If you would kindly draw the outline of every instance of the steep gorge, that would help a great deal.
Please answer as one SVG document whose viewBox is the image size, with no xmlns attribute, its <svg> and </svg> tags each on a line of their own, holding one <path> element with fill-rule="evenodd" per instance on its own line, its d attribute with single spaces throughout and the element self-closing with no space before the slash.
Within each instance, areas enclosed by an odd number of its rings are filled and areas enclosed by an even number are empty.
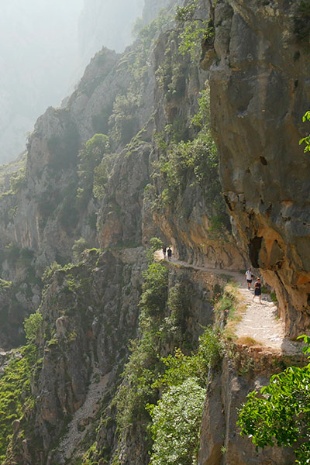
<svg viewBox="0 0 310 465">
<path fill-rule="evenodd" d="M 248 2 L 225 0 L 215 2 L 199 1 L 199 21 L 213 19 L 214 35 L 203 45 L 202 70 L 189 53 L 183 55 L 179 50 L 181 25 L 175 25 L 171 1 L 164 15 L 144 29 L 136 43 L 121 56 L 104 48 L 96 55 L 64 108 L 47 110 L 37 122 L 29 141 L 25 172 L 12 176 L 11 188 L 1 196 L 1 318 L 6 324 L 0 335 L 1 345 L 8 349 L 21 343 L 23 318 L 38 308 L 43 321 L 34 343 L 38 352 L 26 410 L 13 424 L 13 437 L 4 443 L 8 448 L 2 463 L 8 464 L 148 464 L 151 438 L 145 434 L 150 417 L 145 412 L 145 403 L 156 401 L 161 392 L 142 382 L 162 369 L 159 359 L 173 353 L 177 347 L 187 354 L 198 348 L 203 326 L 225 323 L 225 311 L 214 313 L 215 304 L 227 281 L 226 269 L 244 270 L 248 259 L 277 294 L 281 316 L 286 322 L 287 334 L 293 337 L 308 329 L 309 224 L 307 219 L 309 158 L 297 144 L 304 131 L 300 118 L 308 107 L 308 43 L 296 37 L 293 25 L 298 11 L 294 2 Z M 236 410 L 249 390 L 266 382 L 271 373 L 295 362 L 274 354 L 249 354 L 237 345 L 211 370 L 201 433 L 201 444 L 198 461 L 205 465 L 292 463 L 291 451 L 269 449 L 257 454 L 247 440 L 236 436 Z M 175 258 L 224 270 L 222 275 L 160 264 L 164 279 L 162 294 L 151 295 L 154 314 L 145 314 L 145 283 L 150 275 L 146 251 L 155 235 L 173 248 Z M 108 135 L 110 144 L 93 167 L 93 178 L 82 178 L 87 153 L 86 144 L 97 133 Z M 210 123 L 219 149 L 221 182 L 235 237 L 223 206 L 209 127 Z M 97 382 L 102 391 L 87 418 L 77 418 Z M 66 447 L 67 429 L 76 420 L 75 442 Z M 210 79 L 211 122 L 202 97 L 209 95 L 206 80 Z M 95 172 L 101 166 L 100 195 L 94 195 Z M 124 377 L 120 377 L 129 356 L 130 348 L 132 361 Z M 114 396 L 119 386 L 126 402 Z M 145 16 L 155 14 L 146 1 Z M 203 115 L 198 123 L 192 123 L 201 108 Z M 138 390 L 142 397 L 129 397 Z"/>
</svg>

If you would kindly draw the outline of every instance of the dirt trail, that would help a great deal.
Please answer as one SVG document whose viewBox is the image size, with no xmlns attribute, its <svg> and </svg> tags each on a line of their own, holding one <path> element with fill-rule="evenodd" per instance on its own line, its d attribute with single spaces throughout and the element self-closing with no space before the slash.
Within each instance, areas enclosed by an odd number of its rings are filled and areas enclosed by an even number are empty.
<svg viewBox="0 0 310 465">
<path fill-rule="evenodd" d="M 284 322 L 277 317 L 277 306 L 270 300 L 268 295 L 262 294 L 262 299 L 260 304 L 256 296 L 253 302 L 254 289 L 248 290 L 247 283 L 244 275 L 237 271 L 226 270 L 222 269 L 216 269 L 204 266 L 196 266 L 172 258 L 171 264 L 178 264 L 188 268 L 192 268 L 198 270 L 209 273 L 231 276 L 233 281 L 237 283 L 241 299 L 245 303 L 246 309 L 241 320 L 237 325 L 235 331 L 238 338 L 252 338 L 264 347 L 281 352 L 288 355 L 301 354 L 301 343 L 291 341 L 285 337 Z M 161 251 L 155 252 L 155 259 L 159 260 L 163 260 L 163 255 Z"/>
</svg>

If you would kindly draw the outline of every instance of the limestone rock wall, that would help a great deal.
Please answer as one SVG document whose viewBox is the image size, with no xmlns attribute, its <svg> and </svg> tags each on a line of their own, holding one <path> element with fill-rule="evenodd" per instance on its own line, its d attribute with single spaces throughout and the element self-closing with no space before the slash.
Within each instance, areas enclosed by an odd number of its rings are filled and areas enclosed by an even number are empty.
<svg viewBox="0 0 310 465">
<path fill-rule="evenodd" d="M 299 140 L 308 131 L 302 121 L 302 116 L 309 107 L 310 93 L 309 31 L 302 39 L 296 30 L 300 2 L 279 0 L 263 2 L 236 0 L 216 1 L 214 21 L 215 27 L 214 49 L 216 57 L 210 70 L 211 104 L 213 132 L 220 152 L 220 166 L 221 180 L 227 204 L 245 251 L 249 255 L 252 266 L 260 269 L 265 280 L 275 289 L 280 305 L 280 312 L 286 323 L 287 334 L 293 337 L 307 329 L 310 322 L 310 233 L 309 178 L 310 158 L 299 145 Z"/>
<path fill-rule="evenodd" d="M 259 347 L 232 346 L 228 351 L 221 364 L 210 373 L 210 380 L 207 390 L 207 394 L 202 423 L 200 441 L 200 448 L 198 460 L 199 465 L 268 465 L 272 463 L 284 465 L 291 465 L 295 459 L 291 449 L 287 448 L 269 447 L 257 450 L 248 438 L 239 435 L 236 423 L 238 418 L 238 410 L 245 401 L 248 393 L 267 384 L 271 375 L 281 371 L 288 366 L 306 363 L 306 359 L 302 357 L 284 357 L 280 354 L 264 351 Z"/>
<path fill-rule="evenodd" d="M 211 219 L 214 214 L 211 204 L 213 199 L 212 195 L 208 195 L 210 179 L 200 184 L 196 182 L 195 177 L 188 172 L 182 182 L 182 186 L 175 194 L 172 202 L 153 209 L 153 220 L 158 227 L 159 233 L 165 243 L 172 245 L 175 257 L 187 260 L 192 263 L 209 265 L 218 268 L 244 269 L 245 265 L 244 257 L 231 234 L 228 215 L 225 231 L 222 235 L 213 232 Z M 170 139 L 178 141 L 185 141 L 196 136 L 191 120 L 198 109 L 198 99 L 207 84 L 208 72 L 198 68 L 189 55 L 182 55 L 179 50 L 180 40 L 177 34 L 169 30 L 161 35 L 154 50 L 154 63 L 155 73 L 163 78 L 158 77 L 155 84 L 155 109 L 154 120 L 157 136 L 165 138 L 165 134 L 171 133 Z M 160 198 L 166 187 L 164 177 L 157 176 L 153 182 L 153 205 L 155 197 Z M 151 162 L 156 165 L 160 159 L 165 157 L 156 143 L 151 154 Z M 200 15 L 208 17 L 210 8 L 202 2 Z M 204 157 L 208 157 L 208 146 L 204 147 Z M 166 139 L 169 148 L 169 135 Z"/>
<path fill-rule="evenodd" d="M 42 362 L 37 371 L 37 376 L 32 379 L 32 393 L 36 401 L 34 407 L 25 417 L 15 432 L 12 453 L 6 464 L 21 463 L 26 458 L 23 452 L 23 442 L 27 443 L 31 463 L 59 464 L 64 462 L 64 455 L 54 446 L 64 434 L 64 429 L 85 401 L 92 376 L 97 373 L 98 381 L 109 374 L 109 389 L 114 390 L 118 372 L 121 368 L 128 354 L 128 341 L 136 337 L 138 313 L 138 304 L 141 288 L 141 273 L 145 266 L 142 248 L 110 253 L 99 254 L 94 251 L 85 256 L 84 262 L 65 270 L 56 271 L 48 282 L 41 306 L 44 322 L 39 343 L 42 354 Z M 105 399 L 98 398 L 104 405 Z M 80 449 L 75 453 L 81 453 Z"/>
</svg>

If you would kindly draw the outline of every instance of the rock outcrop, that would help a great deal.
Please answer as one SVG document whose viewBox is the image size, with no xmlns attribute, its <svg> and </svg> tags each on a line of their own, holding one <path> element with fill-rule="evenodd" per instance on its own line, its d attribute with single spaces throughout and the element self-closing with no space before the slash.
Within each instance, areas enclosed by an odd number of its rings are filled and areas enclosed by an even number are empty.
<svg viewBox="0 0 310 465">
<path fill-rule="evenodd" d="M 216 59 L 210 70 L 211 104 L 213 132 L 220 152 L 220 173 L 225 199 L 244 249 L 249 256 L 253 267 L 259 268 L 266 282 L 276 290 L 280 312 L 286 323 L 287 334 L 294 337 L 308 329 L 310 321 L 310 254 L 309 241 L 310 229 L 309 180 L 310 158 L 299 145 L 299 139 L 305 135 L 306 129 L 302 122 L 302 116 L 309 107 L 310 94 L 309 75 L 310 70 L 309 53 L 309 30 L 304 31 L 300 38 L 300 2 L 279 0 L 263 2 L 236 0 L 216 2 L 214 22 L 215 30 L 214 46 Z"/>
<path fill-rule="evenodd" d="M 257 450 L 248 438 L 239 436 L 236 424 L 238 417 L 238 411 L 250 390 L 258 389 L 267 384 L 271 375 L 288 365 L 301 363 L 302 358 L 288 358 L 284 361 L 283 356 L 271 351 L 265 351 L 260 347 L 249 348 L 238 346 L 229 352 L 229 357 L 224 358 L 221 365 L 211 373 L 202 423 L 200 448 L 198 461 L 199 465 L 246 465 L 250 463 L 254 465 L 268 465 L 272 463 L 284 465 L 291 465 L 294 461 L 294 456 L 289 448 L 269 447 Z"/>
</svg>

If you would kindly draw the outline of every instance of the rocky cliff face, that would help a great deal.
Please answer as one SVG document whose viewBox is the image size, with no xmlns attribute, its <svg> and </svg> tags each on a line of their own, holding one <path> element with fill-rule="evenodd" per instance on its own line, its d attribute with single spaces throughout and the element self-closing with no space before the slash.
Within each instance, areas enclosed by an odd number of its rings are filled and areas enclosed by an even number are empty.
<svg viewBox="0 0 310 465">
<path fill-rule="evenodd" d="M 196 65 L 191 65 L 189 57 L 182 56 L 177 50 L 178 34 L 169 30 L 173 16 L 170 2 L 165 24 L 147 26 L 143 37 L 122 56 L 103 48 L 89 64 L 77 88 L 63 108 L 55 109 L 51 107 L 39 118 L 29 139 L 26 167 L 12 190 L 4 193 L 0 199 L 4 220 L 0 225 L 2 246 L 5 251 L 12 246 L 20 249 L 15 258 L 21 253 L 32 253 L 33 275 L 39 280 L 44 269 L 54 261 L 63 264 L 71 260 L 73 243 L 81 238 L 90 246 L 110 246 L 146 244 L 152 235 L 160 235 L 165 242 L 173 245 L 176 257 L 186 258 L 195 263 L 207 263 L 222 268 L 244 268 L 244 260 L 227 229 L 220 239 L 209 233 L 212 228 L 210 217 L 217 214 L 211 206 L 213 193 L 207 194 L 209 186 L 198 183 L 195 174 L 183 175 L 182 188 L 175 199 L 175 206 L 163 205 L 158 209 L 155 204 L 165 189 L 164 175 L 154 167 L 166 154 L 159 148 L 158 139 L 166 139 L 165 144 L 195 136 L 195 130 L 189 128 L 191 119 L 197 108 L 197 99 L 204 86 L 206 73 L 200 73 Z M 103 198 L 99 201 L 91 195 L 82 201 L 77 195 L 80 184 L 80 167 L 79 149 L 96 133 L 105 133 L 110 137 L 111 149 L 115 161 L 105 182 Z M 2 264 L 4 279 L 25 283 L 25 279 L 19 280 L 14 267 L 7 267 L 7 251 Z M 201 157 L 209 151 L 203 142 Z M 146 184 L 151 195 L 145 195 Z M 218 196 L 220 188 L 219 184 L 215 187 Z M 36 297 L 39 291 L 32 286 Z M 209 178 L 218 177 L 216 171 Z M 145 14 L 149 11 L 146 3 Z M 157 139 L 152 136 L 155 131 Z"/>
<path fill-rule="evenodd" d="M 74 414 L 85 402 L 90 382 L 100 390 L 102 381 L 110 379 L 108 387 L 100 393 L 104 396 L 115 385 L 117 373 L 125 359 L 129 339 L 136 336 L 138 312 L 138 302 L 140 294 L 141 282 L 140 278 L 143 267 L 143 255 L 140 250 L 131 250 L 114 253 L 107 253 L 100 255 L 95 251 L 89 253 L 80 265 L 60 269 L 46 279 L 48 286 L 41 304 L 41 312 L 45 315 L 39 344 L 42 355 L 42 365 L 38 371 L 38 378 L 33 380 L 32 392 L 36 399 L 35 407 L 31 414 L 31 422 L 34 434 L 23 441 L 23 422 L 16 428 L 14 445 L 7 463 L 20 462 L 25 455 L 33 463 L 64 463 L 66 452 L 60 448 L 51 453 L 52 444 L 62 436 L 64 426 L 68 424 Z M 96 401 L 103 400 L 97 397 L 91 404 L 95 408 Z M 89 417 L 96 416 L 92 410 Z M 32 447 L 35 440 L 36 447 Z"/>
<path fill-rule="evenodd" d="M 201 2 L 199 12 L 203 19 L 213 19 L 216 35 L 203 44 L 206 51 L 202 64 L 213 63 L 210 70 L 200 70 L 190 57 L 179 52 L 180 32 L 171 28 L 172 18 L 152 24 L 144 30 L 138 41 L 122 55 L 103 49 L 92 60 L 76 90 L 61 109 L 49 108 L 38 121 L 29 141 L 25 173 L 11 181 L 12 189 L 1 196 L 2 218 L 0 225 L 2 256 L 1 309 L 1 317 L 7 318 L 7 305 L 13 298 L 19 311 L 10 314 L 14 327 L 13 335 L 3 339 L 9 346 L 21 330 L 23 316 L 38 308 L 43 320 L 36 342 L 38 359 L 31 381 L 31 393 L 22 419 L 14 421 L 13 436 L 7 451 L 5 464 L 40 463 L 46 465 L 88 463 L 128 465 L 149 462 L 144 403 L 137 405 L 139 414 L 121 432 L 117 424 L 117 403 L 115 395 L 129 350 L 129 341 L 138 335 L 137 344 L 143 339 L 142 308 L 139 304 L 144 271 L 147 265 L 145 249 L 153 235 L 173 246 L 174 256 L 198 265 L 207 264 L 219 269 L 243 269 L 248 256 L 276 291 L 289 333 L 293 335 L 307 327 L 307 212 L 305 199 L 308 159 L 298 148 L 298 139 L 303 132 L 299 123 L 303 109 L 297 106 L 307 92 L 304 41 L 298 49 L 293 24 L 295 10 L 292 3 L 261 2 L 258 8 L 254 2 L 223 0 L 215 2 Z M 291 463 L 290 453 L 267 451 L 257 456 L 250 446 L 235 436 L 236 409 L 252 387 L 262 384 L 273 371 L 276 357 L 244 356 L 245 348 L 237 355 L 232 349 L 216 371 L 209 387 L 204 415 L 199 460 L 203 465 L 259 463 Z M 138 380 L 151 379 L 147 392 L 151 389 L 154 361 L 180 347 L 186 352 L 197 347 L 201 327 L 214 323 L 214 302 L 222 289 L 224 277 L 177 265 L 174 269 L 162 266 L 167 272 L 166 297 L 154 295 L 161 302 L 159 319 L 146 318 L 156 339 L 148 340 L 152 356 Z M 108 135 L 110 141 L 109 154 L 105 153 L 96 168 L 102 168 L 100 181 L 101 195 L 96 197 L 91 185 L 81 197 L 81 155 L 86 143 L 96 133 Z M 199 107 L 198 98 L 209 93 L 205 81 L 210 75 L 212 123 L 220 155 L 222 180 L 225 196 L 238 242 L 232 236 L 229 218 L 223 207 L 217 170 L 216 152 L 209 135 L 208 107 L 203 107 L 203 132 L 191 122 Z M 275 45 L 266 36 L 271 24 L 276 43 L 284 44 L 283 56 L 276 58 Z M 74 257 L 73 249 L 82 238 L 86 250 Z M 150 354 L 139 353 L 134 372 Z M 123 389 L 140 391 L 123 380 Z M 283 94 L 278 110 L 273 98 Z M 174 321 L 171 308 L 180 312 Z M 280 29 L 282 14 L 287 28 Z M 289 170 L 295 177 L 284 179 Z"/>
<path fill-rule="evenodd" d="M 280 371 L 291 364 L 297 365 L 302 363 L 302 358 L 295 357 L 295 359 L 290 357 L 286 359 L 280 354 L 264 351 L 259 347 L 252 348 L 238 347 L 232 347 L 228 357 L 224 358 L 220 366 L 211 373 L 202 423 L 200 447 L 198 462 L 201 465 L 246 465 L 250 463 L 254 465 L 267 465 L 271 463 L 286 465 L 294 464 L 294 456 L 289 448 L 268 447 L 261 449 L 256 449 L 247 438 L 239 436 L 236 426 L 238 418 L 238 410 L 251 390 L 258 389 L 267 384 L 271 375 Z"/>
<path fill-rule="evenodd" d="M 310 91 L 309 82 L 309 31 L 302 28 L 300 2 L 290 1 L 259 2 L 230 0 L 217 2 L 215 9 L 215 38 L 214 47 L 216 59 L 211 68 L 210 77 L 213 132 L 219 148 L 221 180 L 227 204 L 245 251 L 249 255 L 252 266 L 259 267 L 265 279 L 275 290 L 279 299 L 281 315 L 286 323 L 287 332 L 292 338 L 309 327 L 309 293 L 310 289 L 309 260 L 309 168 L 310 158 L 299 145 L 299 139 L 304 136 L 306 130 L 302 122 L 302 116 L 309 106 Z"/>
</svg>

